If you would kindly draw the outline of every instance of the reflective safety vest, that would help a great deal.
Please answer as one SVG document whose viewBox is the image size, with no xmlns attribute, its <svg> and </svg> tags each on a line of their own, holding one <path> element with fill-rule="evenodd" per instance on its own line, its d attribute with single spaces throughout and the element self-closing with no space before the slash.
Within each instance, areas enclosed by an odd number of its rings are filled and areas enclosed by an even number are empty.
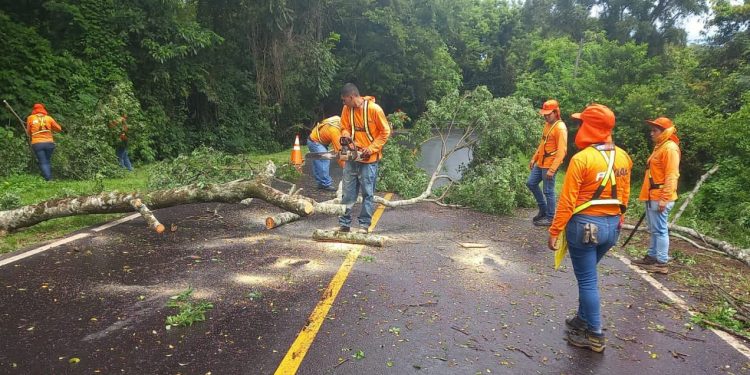
<svg viewBox="0 0 750 375">
<path fill-rule="evenodd" d="M 38 126 L 38 130 L 30 134 L 30 136 L 34 137 L 32 136 L 42 133 L 47 132 L 51 133 L 51 129 L 49 127 L 48 122 L 46 118 L 48 116 L 41 114 L 37 114 L 35 119 L 32 121 L 32 125 L 36 125 Z"/>
<path fill-rule="evenodd" d="M 374 138 L 371 133 L 369 127 L 368 109 L 368 105 L 369 101 L 364 99 L 363 110 L 363 123 L 362 125 L 369 141 L 373 142 Z M 354 113 L 355 111 L 350 107 L 350 124 L 352 129 L 351 136 L 354 141 L 355 138 L 355 133 L 357 130 Z"/>
<path fill-rule="evenodd" d="M 614 171 L 615 153 L 615 148 L 609 150 L 609 157 L 606 151 L 599 145 L 591 145 L 600 152 L 608 166 L 607 170 L 603 178 L 601 183 L 590 200 L 576 207 L 573 211 L 574 215 L 582 211 L 591 206 L 598 205 L 619 205 L 621 212 L 625 212 L 626 207 L 617 197 L 616 180 Z M 605 199 L 599 199 L 608 182 L 611 182 L 611 198 Z"/>
<path fill-rule="evenodd" d="M 546 134 L 543 135 L 544 139 L 542 145 L 542 152 L 543 150 L 542 160 L 540 164 L 544 164 L 544 159 L 548 157 L 553 156 L 557 153 L 557 149 L 549 153 L 548 154 L 545 150 L 546 143 L 547 145 L 548 138 L 552 132 L 556 127 L 558 123 L 562 122 L 562 120 L 557 120 L 553 125 L 552 124 Z"/>
<path fill-rule="evenodd" d="M 321 133 L 320 135 L 321 129 L 325 126 L 330 126 L 335 128 L 339 130 L 340 132 L 341 128 L 341 125 L 334 122 L 329 122 L 325 120 L 323 121 L 317 125 L 313 131 L 316 135 L 318 140 L 322 140 Z"/>
</svg>

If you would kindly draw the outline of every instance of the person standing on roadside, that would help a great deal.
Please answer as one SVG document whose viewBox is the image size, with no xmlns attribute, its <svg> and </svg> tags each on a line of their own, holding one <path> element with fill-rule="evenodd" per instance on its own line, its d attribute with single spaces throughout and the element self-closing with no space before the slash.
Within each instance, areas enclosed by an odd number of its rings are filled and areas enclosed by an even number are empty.
<svg viewBox="0 0 750 375">
<path fill-rule="evenodd" d="M 371 96 L 361 97 L 357 87 L 351 83 L 346 83 L 341 91 L 341 98 L 344 105 L 341 117 L 341 123 L 342 129 L 340 143 L 342 147 L 346 147 L 359 153 L 357 160 L 349 160 L 345 162 L 342 183 L 343 194 L 342 204 L 346 205 L 345 214 L 339 217 L 339 232 L 350 232 L 352 223 L 351 212 L 360 190 L 362 194 L 362 207 L 358 219 L 360 233 L 369 233 L 369 229 L 375 209 L 374 198 L 377 174 L 379 162 L 383 156 L 382 151 L 391 133 L 390 125 L 381 107 L 375 103 L 375 98 Z"/>
<path fill-rule="evenodd" d="M 51 162 L 55 147 L 53 132 L 62 132 L 61 126 L 57 123 L 53 117 L 49 116 L 44 105 L 40 103 L 35 103 L 30 114 L 27 118 L 26 125 L 26 131 L 31 141 L 31 146 L 33 151 L 37 158 L 42 175 L 46 181 L 52 181 Z"/>
<path fill-rule="evenodd" d="M 118 120 L 113 120 L 109 125 L 110 128 L 115 128 L 119 126 L 116 147 L 116 153 L 120 166 L 129 170 L 130 171 L 134 171 L 128 154 L 128 137 L 127 114 L 123 114 Z"/>
<path fill-rule="evenodd" d="M 530 174 L 527 180 L 527 186 L 532 193 L 538 205 L 539 212 L 532 220 L 535 226 L 547 226 L 551 224 L 556 209 L 555 182 L 556 172 L 564 160 L 567 150 L 567 128 L 564 122 L 562 121 L 558 102 L 552 99 L 545 102 L 539 112 L 546 119 L 540 143 L 531 159 L 529 164 Z M 543 191 L 538 186 L 542 181 Z"/>
<path fill-rule="evenodd" d="M 568 330 L 567 341 L 572 345 L 589 349 L 595 352 L 602 352 L 605 348 L 605 338 L 602 330 L 597 265 L 604 255 L 616 244 L 621 230 L 622 220 L 630 196 L 630 176 L 632 168 L 632 161 L 627 153 L 613 143 L 611 134 L 615 124 L 615 114 L 605 105 L 593 104 L 588 106 L 580 113 L 576 113 L 571 116 L 582 121 L 575 138 L 575 143 L 579 151 L 572 158 L 568 167 L 554 219 L 549 229 L 548 247 L 552 250 L 567 245 L 578 286 L 579 301 L 577 313 L 574 317 L 564 320 Z M 565 244 L 557 244 L 560 235 L 564 235 Z"/>
<path fill-rule="evenodd" d="M 650 241 L 647 253 L 642 259 L 632 261 L 646 271 L 668 274 L 669 249 L 668 216 L 678 196 L 676 192 L 679 178 L 679 167 L 681 156 L 679 145 L 680 141 L 676 134 L 677 129 L 671 120 L 666 117 L 660 117 L 654 120 L 646 120 L 650 127 L 650 136 L 654 144 L 654 149 L 648 159 L 644 180 L 638 199 L 646 203 L 646 215 L 650 236 Z"/>
<path fill-rule="evenodd" d="M 340 142 L 341 134 L 341 122 L 339 116 L 333 116 L 323 120 L 315 126 L 308 137 L 307 144 L 309 152 L 319 153 L 328 151 L 328 145 L 332 146 L 334 151 L 338 153 L 341 148 Z M 333 181 L 330 175 L 330 160 L 324 159 L 313 161 L 313 175 L 317 183 L 317 188 L 326 191 L 336 191 L 337 189 L 333 185 Z"/>
</svg>

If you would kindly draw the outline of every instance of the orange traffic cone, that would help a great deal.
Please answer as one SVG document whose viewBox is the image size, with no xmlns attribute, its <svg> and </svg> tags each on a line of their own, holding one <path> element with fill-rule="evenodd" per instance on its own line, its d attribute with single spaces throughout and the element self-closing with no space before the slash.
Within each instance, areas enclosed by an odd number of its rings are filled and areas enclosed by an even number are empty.
<svg viewBox="0 0 750 375">
<path fill-rule="evenodd" d="M 295 166 L 301 166 L 303 162 L 303 159 L 301 150 L 300 146 L 299 135 L 296 135 L 295 141 L 292 152 L 291 153 L 291 163 Z"/>
</svg>

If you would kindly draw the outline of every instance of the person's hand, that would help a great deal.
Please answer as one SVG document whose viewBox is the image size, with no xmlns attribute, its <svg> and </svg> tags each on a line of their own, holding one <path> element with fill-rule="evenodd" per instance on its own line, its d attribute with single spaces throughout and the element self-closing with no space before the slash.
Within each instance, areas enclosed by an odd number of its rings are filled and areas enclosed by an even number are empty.
<svg viewBox="0 0 750 375">
<path fill-rule="evenodd" d="M 353 149 L 353 142 L 351 137 L 345 136 L 341 136 L 340 139 L 340 143 L 342 147 L 346 147 L 350 149 Z"/>
<path fill-rule="evenodd" d="M 555 172 L 548 170 L 546 174 L 546 179 L 549 180 L 553 180 L 555 175 Z"/>
<path fill-rule="evenodd" d="M 548 248 L 552 251 L 556 251 L 557 249 L 556 245 L 557 239 L 559 237 L 550 235 L 548 239 Z"/>
<path fill-rule="evenodd" d="M 372 155 L 372 151 L 370 149 L 366 148 L 365 148 L 361 150 L 360 154 L 360 158 L 364 160 L 367 159 Z"/>
<path fill-rule="evenodd" d="M 532 170 L 534 166 L 534 162 L 532 159 L 529 163 L 529 169 Z"/>
<path fill-rule="evenodd" d="M 659 201 L 658 206 L 658 210 L 661 214 L 666 208 L 667 202 L 665 201 Z"/>
</svg>

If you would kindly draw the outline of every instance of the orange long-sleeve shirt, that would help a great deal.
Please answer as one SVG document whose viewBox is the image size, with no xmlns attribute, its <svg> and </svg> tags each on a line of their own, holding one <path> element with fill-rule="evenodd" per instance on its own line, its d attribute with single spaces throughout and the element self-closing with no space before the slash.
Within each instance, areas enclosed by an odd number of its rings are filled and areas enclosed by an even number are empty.
<svg viewBox="0 0 750 375">
<path fill-rule="evenodd" d="M 643 201 L 652 200 L 668 202 L 677 200 L 678 196 L 676 192 L 679 176 L 680 151 L 678 144 L 668 139 L 655 148 L 648 160 L 648 167 L 645 174 L 643 184 L 639 196 L 639 200 Z M 655 184 L 662 186 L 660 188 L 650 189 L 649 172 Z"/>
<path fill-rule="evenodd" d="M 63 131 L 61 127 L 51 116 L 40 113 L 35 113 L 27 117 L 26 126 L 26 130 L 31 139 L 31 144 L 54 142 L 52 132 L 58 132 Z"/>
<path fill-rule="evenodd" d="M 343 107 L 341 116 L 342 136 L 346 136 L 350 137 L 354 134 L 354 145 L 361 148 L 368 148 L 371 152 L 371 156 L 366 160 L 361 161 L 364 163 L 373 163 L 379 161 L 382 157 L 382 149 L 386 143 L 391 133 L 391 129 L 387 119 L 381 107 L 375 103 L 375 98 L 370 96 L 366 96 L 362 98 L 367 102 L 367 112 L 368 126 L 365 130 L 364 123 L 364 112 L 365 104 L 361 107 L 353 109 L 347 106 Z M 353 112 L 354 119 L 353 124 L 350 117 Z"/>
<path fill-rule="evenodd" d="M 608 169 L 608 164 L 598 150 L 593 147 L 587 147 L 574 155 L 568 167 L 552 224 L 549 229 L 550 235 L 556 237 L 564 230 L 576 207 L 591 200 Z M 624 205 L 628 204 L 630 192 L 630 176 L 633 164 L 629 155 L 619 147 L 615 147 L 615 159 L 613 169 L 616 181 L 617 197 Z M 622 214 L 619 205 L 611 205 L 593 205 L 580 212 L 582 214 L 596 216 L 605 216 Z M 607 183 L 598 199 L 607 199 L 612 198 L 611 189 L 611 183 Z"/>
<path fill-rule="evenodd" d="M 564 160 L 567 150 L 567 129 L 566 125 L 561 119 L 552 124 L 545 123 L 540 143 L 535 152 L 532 159 L 539 168 L 550 169 L 553 173 L 557 170 Z M 549 155 L 554 152 L 554 155 L 544 157 L 545 154 Z"/>
<path fill-rule="evenodd" d="M 341 129 L 339 124 L 338 128 L 336 125 L 329 123 L 327 119 L 317 124 L 315 128 L 311 131 L 309 138 L 313 141 L 326 146 L 331 145 L 337 153 L 341 148 L 340 140 L 341 134 Z"/>
</svg>

